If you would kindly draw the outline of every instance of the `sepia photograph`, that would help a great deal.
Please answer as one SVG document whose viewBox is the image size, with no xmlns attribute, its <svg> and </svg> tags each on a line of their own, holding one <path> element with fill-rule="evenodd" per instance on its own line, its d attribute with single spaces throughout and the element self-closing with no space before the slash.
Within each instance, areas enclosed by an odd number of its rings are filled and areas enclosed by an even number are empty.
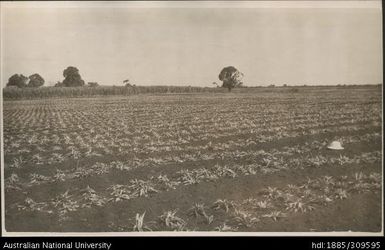
<svg viewBox="0 0 385 250">
<path fill-rule="evenodd" d="M 383 236 L 383 54 L 381 1 L 357 1 L 85 1 L 41 2 L 37 1 L 1 2 L 0 68 L 1 90 L 1 210 L 2 236 L 288 236 Z"/>
</svg>

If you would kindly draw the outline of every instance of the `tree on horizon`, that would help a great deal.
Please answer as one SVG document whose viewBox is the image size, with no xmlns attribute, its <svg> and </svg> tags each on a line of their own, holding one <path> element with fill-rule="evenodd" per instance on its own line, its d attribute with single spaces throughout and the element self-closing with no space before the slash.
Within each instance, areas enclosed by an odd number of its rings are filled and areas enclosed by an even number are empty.
<svg viewBox="0 0 385 250">
<path fill-rule="evenodd" d="M 221 80 L 223 82 L 222 87 L 228 88 L 229 93 L 232 89 L 233 88 L 241 86 L 243 84 L 242 79 L 244 75 L 244 74 L 237 69 L 233 66 L 229 66 L 224 68 L 223 68 L 218 77 L 220 81 Z"/>
</svg>

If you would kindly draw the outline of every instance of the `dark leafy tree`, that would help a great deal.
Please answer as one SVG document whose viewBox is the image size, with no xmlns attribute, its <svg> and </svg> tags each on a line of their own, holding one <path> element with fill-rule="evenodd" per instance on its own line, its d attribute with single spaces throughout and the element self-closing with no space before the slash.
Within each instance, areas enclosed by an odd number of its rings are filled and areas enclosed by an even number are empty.
<svg viewBox="0 0 385 250">
<path fill-rule="evenodd" d="M 39 74 L 36 73 L 30 76 L 29 77 L 29 82 L 27 86 L 29 87 L 33 87 L 37 88 L 43 85 L 44 85 L 45 81 Z"/>
<path fill-rule="evenodd" d="M 15 74 L 10 77 L 6 86 L 15 86 L 21 88 L 23 88 L 27 86 L 27 84 L 28 78 L 25 76 L 21 74 Z"/>
<path fill-rule="evenodd" d="M 76 67 L 70 66 L 63 71 L 63 75 L 65 78 L 63 81 L 63 85 L 67 87 L 73 87 L 84 86 L 85 84 L 84 80 L 82 80 L 81 75 L 80 77 L 79 71 Z"/>
<path fill-rule="evenodd" d="M 218 77 L 219 77 L 219 81 L 220 80 L 223 82 L 222 87 L 228 88 L 229 92 L 233 88 L 241 86 L 243 83 L 242 84 L 243 72 L 242 74 L 239 70 L 232 66 L 228 66 L 228 67 L 223 68 Z"/>
</svg>

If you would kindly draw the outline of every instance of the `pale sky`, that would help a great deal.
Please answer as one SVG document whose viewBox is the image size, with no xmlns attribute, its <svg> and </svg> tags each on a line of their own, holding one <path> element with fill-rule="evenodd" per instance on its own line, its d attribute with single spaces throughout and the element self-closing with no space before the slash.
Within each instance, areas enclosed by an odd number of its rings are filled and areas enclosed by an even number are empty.
<svg viewBox="0 0 385 250">
<path fill-rule="evenodd" d="M 382 25 L 380 4 L 375 8 L 297 8 L 261 8 L 257 6 L 246 8 L 244 4 L 238 8 L 217 8 L 214 3 L 208 7 L 183 8 L 184 5 L 172 6 L 175 2 L 163 3 L 163 8 L 150 8 L 150 5 L 140 8 L 136 8 L 116 3 L 82 3 L 81 8 L 63 4 L 53 4 L 47 5 L 21 2 L 16 5 L 9 3 L 1 5 L 1 46 L 2 72 L 1 76 L 3 87 L 7 82 L 9 77 L 17 72 L 27 76 L 38 72 L 49 83 L 63 80 L 62 72 L 68 66 L 74 66 L 78 68 L 83 79 L 87 82 L 95 81 L 103 85 L 122 85 L 123 80 L 128 79 L 138 85 L 178 85 L 211 86 L 213 81 L 219 82 L 218 75 L 223 67 L 233 65 L 245 74 L 244 83 L 249 86 L 276 84 L 276 85 L 289 84 L 376 84 L 382 82 Z"/>
</svg>

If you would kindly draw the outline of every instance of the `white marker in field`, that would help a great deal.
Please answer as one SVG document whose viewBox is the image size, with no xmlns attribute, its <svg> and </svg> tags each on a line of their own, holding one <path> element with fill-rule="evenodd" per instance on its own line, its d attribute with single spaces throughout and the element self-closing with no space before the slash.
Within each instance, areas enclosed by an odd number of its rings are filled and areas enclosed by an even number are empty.
<svg viewBox="0 0 385 250">
<path fill-rule="evenodd" d="M 337 150 L 342 150 L 344 149 L 339 141 L 334 141 L 327 146 L 328 149 Z"/>
</svg>

